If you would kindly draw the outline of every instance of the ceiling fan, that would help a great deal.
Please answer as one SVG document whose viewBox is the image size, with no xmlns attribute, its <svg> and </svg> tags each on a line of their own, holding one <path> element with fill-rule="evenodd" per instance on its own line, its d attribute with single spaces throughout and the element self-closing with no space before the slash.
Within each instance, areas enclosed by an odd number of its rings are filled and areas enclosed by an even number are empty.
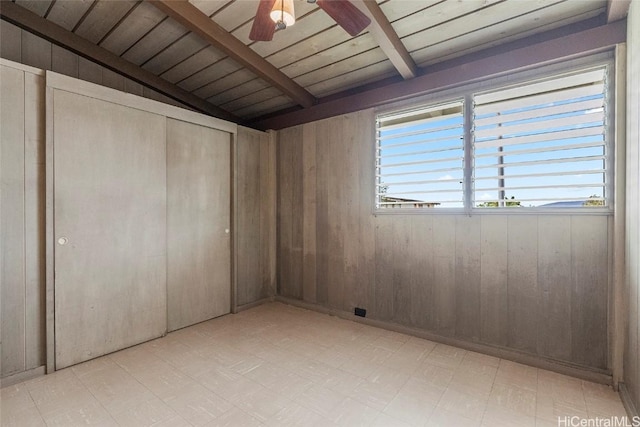
<svg viewBox="0 0 640 427">
<path fill-rule="evenodd" d="M 293 0 L 261 0 L 250 32 L 249 38 L 254 41 L 271 41 L 277 28 L 281 30 L 291 26 L 295 22 L 293 6 Z M 371 23 L 370 19 L 348 0 L 307 0 L 308 3 L 315 3 L 331 17 L 339 25 L 352 36 L 355 36 L 367 27 Z"/>
</svg>

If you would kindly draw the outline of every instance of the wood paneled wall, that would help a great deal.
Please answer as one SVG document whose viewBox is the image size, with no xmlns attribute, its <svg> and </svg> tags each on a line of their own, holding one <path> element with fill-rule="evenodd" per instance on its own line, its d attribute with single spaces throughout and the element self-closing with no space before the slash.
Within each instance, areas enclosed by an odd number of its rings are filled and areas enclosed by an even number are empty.
<svg viewBox="0 0 640 427">
<path fill-rule="evenodd" d="M 275 292 L 275 142 L 269 133 L 262 132 L 239 126 L 238 130 L 236 172 L 236 237 L 235 241 L 237 258 L 236 279 L 237 277 L 236 304 L 242 306 L 273 296 Z"/>
<path fill-rule="evenodd" d="M 640 6 L 637 2 L 631 2 L 628 18 L 627 57 L 627 166 L 627 187 L 626 198 L 627 202 L 626 221 L 626 269 L 627 285 L 625 291 L 625 298 L 628 304 L 627 331 L 624 356 L 624 381 L 634 404 L 636 412 L 640 409 L 640 345 L 639 341 L 640 319 L 640 180 L 640 82 L 638 78 L 640 74 Z"/>
<path fill-rule="evenodd" d="M 44 272 L 45 264 L 44 241 L 44 191 L 45 133 L 44 74 L 36 70 L 28 71 L 3 64 L 0 68 L 0 160 L 0 246 L 1 262 L 0 266 L 1 358 L 1 378 L 43 366 L 45 354 L 45 299 Z"/>
<path fill-rule="evenodd" d="M 115 89 L 183 108 L 190 109 L 182 104 L 123 76 L 56 45 L 40 37 L 22 29 L 2 19 L 0 23 L 0 57 L 44 70 L 48 70 Z"/>
<path fill-rule="evenodd" d="M 604 371 L 609 369 L 607 340 L 609 269 L 609 217 L 589 215 L 456 215 L 374 214 L 374 112 L 369 110 L 278 131 L 278 295 L 321 305 L 326 308 L 350 312 L 356 307 L 367 308 L 367 317 L 419 329 L 445 337 L 519 351 L 531 355 Z"/>
<path fill-rule="evenodd" d="M 0 361 L 2 385 L 18 381 L 35 368 L 34 374 L 44 373 L 45 355 L 45 226 L 44 222 L 45 204 L 45 79 L 43 71 L 17 65 L 2 66 L 0 120 L 0 178 L 1 184 L 0 199 L 0 245 L 1 262 L 0 271 L 1 357 Z M 238 273 L 237 302 L 239 306 L 249 304 L 275 294 L 275 142 L 269 134 L 239 127 L 237 139 L 237 153 L 234 192 L 237 216 L 235 260 Z M 2 22 L 3 31 L 9 24 Z M 6 42 L 2 33 L 3 47 Z M 26 73 L 23 68 L 32 70 Z"/>
</svg>

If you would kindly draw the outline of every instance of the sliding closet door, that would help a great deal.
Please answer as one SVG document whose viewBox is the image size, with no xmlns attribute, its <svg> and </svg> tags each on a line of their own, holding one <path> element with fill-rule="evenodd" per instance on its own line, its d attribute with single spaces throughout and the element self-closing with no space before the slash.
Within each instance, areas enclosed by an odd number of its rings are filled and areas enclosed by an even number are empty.
<svg viewBox="0 0 640 427">
<path fill-rule="evenodd" d="M 56 370 L 163 335 L 166 330 L 166 156 L 164 117 L 132 108 L 59 90 L 53 90 L 53 142 L 48 149 L 53 151 L 54 182 L 55 290 L 55 344 Z"/>
<path fill-rule="evenodd" d="M 230 244 L 230 133 L 172 119 L 167 119 L 167 223 L 168 257 L 167 264 L 168 316 L 168 327 L 171 331 L 222 315 L 230 312 L 231 269 Z"/>
</svg>

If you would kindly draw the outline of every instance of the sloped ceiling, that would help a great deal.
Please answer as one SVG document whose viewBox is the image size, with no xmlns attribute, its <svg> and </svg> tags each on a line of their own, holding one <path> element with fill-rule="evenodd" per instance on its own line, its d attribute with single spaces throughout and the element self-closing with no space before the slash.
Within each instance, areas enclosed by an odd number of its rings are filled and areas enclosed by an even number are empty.
<svg viewBox="0 0 640 427">
<path fill-rule="evenodd" d="M 3 18 L 67 47 L 77 42 L 84 48 L 71 48 L 86 56 L 103 53 L 101 62 L 112 60 L 110 67 L 130 76 L 135 67 L 134 78 L 201 111 L 247 124 L 259 123 L 262 119 L 309 107 L 326 99 L 336 99 L 369 87 L 415 78 L 440 63 L 580 22 L 607 23 L 608 0 L 368 0 L 353 0 L 355 5 L 372 17 L 373 24 L 356 37 L 351 37 L 316 5 L 302 0 L 294 0 L 297 22 L 292 27 L 276 32 L 271 42 L 253 42 L 248 37 L 259 0 L 168 0 L 146 1 L 122 0 L 17 0 L 8 4 L 3 0 L 0 10 Z"/>
</svg>

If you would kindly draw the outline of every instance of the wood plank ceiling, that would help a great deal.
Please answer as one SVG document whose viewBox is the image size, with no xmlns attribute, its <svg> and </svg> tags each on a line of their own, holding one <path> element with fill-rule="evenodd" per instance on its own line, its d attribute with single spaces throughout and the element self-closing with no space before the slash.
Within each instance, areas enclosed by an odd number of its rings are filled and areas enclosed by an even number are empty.
<svg viewBox="0 0 640 427">
<path fill-rule="evenodd" d="M 391 78 L 410 78 L 441 62 L 599 16 L 606 22 L 607 0 L 377 0 L 378 6 L 365 4 L 373 0 L 353 0 L 354 4 L 374 18 L 371 26 L 356 37 L 351 37 L 317 6 L 302 0 L 295 0 L 296 25 L 275 34 L 271 42 L 253 42 L 248 37 L 259 0 L 189 0 L 194 9 L 233 37 L 229 41 L 251 51 L 220 48 L 216 34 L 205 35 L 190 18 L 176 20 L 170 5 L 186 1 L 84 0 L 14 0 L 15 4 L 97 46 L 238 117 L 244 123 L 305 106 L 325 97 L 351 93 L 359 87 Z M 295 94 L 295 86 L 310 96 Z M 277 80 L 281 76 L 290 87 Z M 251 55 L 264 62 L 253 62 Z M 391 25 L 385 28 L 385 18 Z"/>
</svg>

